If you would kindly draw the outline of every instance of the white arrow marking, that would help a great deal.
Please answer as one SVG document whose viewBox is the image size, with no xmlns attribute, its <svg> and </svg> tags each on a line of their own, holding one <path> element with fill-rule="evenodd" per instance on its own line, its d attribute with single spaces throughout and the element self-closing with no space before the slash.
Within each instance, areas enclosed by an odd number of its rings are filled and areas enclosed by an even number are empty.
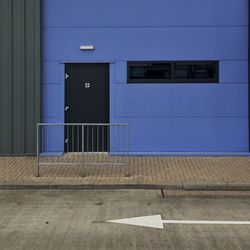
<svg viewBox="0 0 250 250">
<path fill-rule="evenodd" d="M 161 216 L 162 215 L 151 215 L 153 216 L 138 217 L 121 219 L 115 220 L 110 220 L 106 222 L 108 222 L 122 224 L 138 226 L 155 228 L 164 229 L 163 222 Z"/>
<path fill-rule="evenodd" d="M 193 224 L 222 225 L 250 225 L 250 221 L 220 221 L 194 220 L 162 220 L 161 215 L 159 214 L 157 215 L 146 216 L 138 217 L 128 218 L 122 219 L 105 221 L 109 223 L 114 223 L 130 225 L 145 227 L 155 228 L 160 229 L 164 229 L 164 224 Z"/>
</svg>

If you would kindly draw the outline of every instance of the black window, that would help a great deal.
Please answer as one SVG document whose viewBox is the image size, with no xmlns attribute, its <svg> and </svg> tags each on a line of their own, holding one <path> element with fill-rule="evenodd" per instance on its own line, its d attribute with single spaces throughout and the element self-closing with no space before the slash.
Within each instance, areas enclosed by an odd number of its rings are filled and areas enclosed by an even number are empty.
<svg viewBox="0 0 250 250">
<path fill-rule="evenodd" d="M 170 62 L 128 62 L 128 83 L 219 83 L 219 61 L 172 61 Z"/>
<path fill-rule="evenodd" d="M 129 66 L 129 79 L 132 80 L 142 80 L 146 79 L 159 80 L 159 79 L 163 80 L 167 80 L 171 79 L 171 63 L 159 63 L 155 62 L 157 63 L 130 63 Z"/>
</svg>

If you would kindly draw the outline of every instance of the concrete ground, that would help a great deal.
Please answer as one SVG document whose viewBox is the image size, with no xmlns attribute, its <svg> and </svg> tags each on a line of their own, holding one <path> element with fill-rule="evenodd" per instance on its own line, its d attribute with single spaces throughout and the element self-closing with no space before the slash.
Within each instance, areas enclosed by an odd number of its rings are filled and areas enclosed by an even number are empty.
<svg viewBox="0 0 250 250">
<path fill-rule="evenodd" d="M 13 191 L 1 190 L 0 195 L 0 250 L 8 250 L 17 249 L 30 250 L 85 249 L 119 250 L 128 249 L 154 250 L 171 249 L 234 249 L 250 249 L 250 225 L 165 225 L 165 230 L 125 225 L 106 223 L 106 220 L 148 215 L 161 214 L 163 219 L 194 220 L 250 220 L 250 192 L 203 192 L 165 191 L 165 198 L 163 198 L 161 192 L 157 190 L 120 190 L 64 191 L 60 190 L 26 191 Z"/>
<path fill-rule="evenodd" d="M 40 170 L 41 176 L 38 178 L 35 177 L 36 157 L 0 157 L 0 187 L 4 186 L 23 185 L 45 186 L 62 185 L 68 186 L 85 185 L 99 186 L 100 185 L 123 185 L 127 186 L 136 185 L 157 185 L 162 186 L 167 185 L 176 188 L 183 188 L 192 187 L 194 183 L 198 188 L 209 185 L 215 188 L 221 187 L 223 189 L 233 188 L 237 187 L 240 189 L 245 188 L 250 191 L 250 157 L 130 157 L 129 161 L 130 163 L 129 167 L 88 165 L 84 167 L 84 177 L 81 177 L 81 167 L 70 165 L 63 166 L 59 164 L 61 159 L 57 158 L 46 158 L 47 162 L 58 162 L 58 164 L 53 166 L 49 165 L 42 166 Z M 114 159 L 115 162 L 123 159 Z M 72 158 L 66 158 L 70 162 Z"/>
</svg>

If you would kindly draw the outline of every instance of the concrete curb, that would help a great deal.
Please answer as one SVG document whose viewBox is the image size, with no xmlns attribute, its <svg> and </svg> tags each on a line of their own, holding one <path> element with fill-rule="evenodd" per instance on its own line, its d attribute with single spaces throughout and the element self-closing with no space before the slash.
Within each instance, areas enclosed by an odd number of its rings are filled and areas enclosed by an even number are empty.
<svg viewBox="0 0 250 250">
<path fill-rule="evenodd" d="M 90 185 L 86 184 L 78 185 L 61 185 L 63 184 L 53 185 L 49 184 L 43 185 L 30 185 L 16 184 L 18 185 L 7 184 L 1 185 L 0 183 L 0 190 L 46 190 L 51 189 L 78 190 L 82 190 L 103 189 L 152 189 L 164 189 L 179 190 L 183 188 L 177 187 L 171 187 L 170 189 L 169 185 L 167 188 L 161 185 L 150 185 L 142 184 L 144 185 L 132 184 L 118 184 Z"/>
<path fill-rule="evenodd" d="M 80 190 L 103 189 L 156 189 L 169 190 L 204 191 L 250 191 L 250 183 L 199 183 L 183 182 L 178 183 L 154 184 L 47 184 L 13 184 L 9 183 L 1 184 L 0 182 L 0 190 L 46 190 L 51 189 Z"/>
<path fill-rule="evenodd" d="M 189 191 L 250 191 L 250 183 L 183 183 L 183 189 Z"/>
<path fill-rule="evenodd" d="M 208 191 L 209 190 L 214 191 L 218 190 L 220 191 L 224 191 L 228 190 L 228 184 L 226 183 L 183 183 L 183 189 L 189 191 L 200 191 L 204 190 Z M 250 189 L 250 184 L 249 187 Z"/>
</svg>

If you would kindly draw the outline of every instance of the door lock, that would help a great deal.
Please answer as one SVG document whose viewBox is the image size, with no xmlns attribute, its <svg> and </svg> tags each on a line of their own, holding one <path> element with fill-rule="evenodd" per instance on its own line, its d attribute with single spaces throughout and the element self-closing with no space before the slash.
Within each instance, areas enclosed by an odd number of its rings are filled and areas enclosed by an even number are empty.
<svg viewBox="0 0 250 250">
<path fill-rule="evenodd" d="M 68 111 L 69 109 L 69 107 L 67 105 L 65 108 L 65 111 Z"/>
<path fill-rule="evenodd" d="M 90 88 L 91 84 L 87 82 L 84 84 L 85 88 Z"/>
</svg>

